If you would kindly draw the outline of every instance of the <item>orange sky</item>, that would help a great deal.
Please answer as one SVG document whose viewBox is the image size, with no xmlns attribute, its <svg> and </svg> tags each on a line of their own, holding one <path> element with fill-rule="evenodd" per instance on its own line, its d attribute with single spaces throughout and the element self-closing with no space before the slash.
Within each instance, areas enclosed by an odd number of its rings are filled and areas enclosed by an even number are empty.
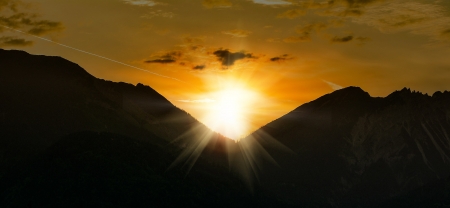
<svg viewBox="0 0 450 208">
<path fill-rule="evenodd" d="M 302 104 L 341 87 L 359 86 L 374 96 L 385 96 L 391 92 L 405 87 L 431 94 L 435 91 L 450 90 L 450 1 L 442 0 L 337 0 L 333 1 L 321 0 L 100 0 L 62 1 L 58 0 L 0 0 L 0 25 L 10 27 L 148 71 L 143 71 L 14 31 L 0 26 L 0 47 L 8 49 L 20 49 L 35 54 L 61 56 L 80 65 L 93 75 L 103 79 L 150 85 L 173 103 L 208 125 L 206 118 L 217 102 L 217 92 L 226 88 L 239 86 L 251 92 L 255 96 L 238 98 L 247 107 L 244 119 L 247 127 L 240 134 L 245 135 L 268 122 L 281 116 Z M 169 79 L 152 73 L 175 78 Z"/>
</svg>

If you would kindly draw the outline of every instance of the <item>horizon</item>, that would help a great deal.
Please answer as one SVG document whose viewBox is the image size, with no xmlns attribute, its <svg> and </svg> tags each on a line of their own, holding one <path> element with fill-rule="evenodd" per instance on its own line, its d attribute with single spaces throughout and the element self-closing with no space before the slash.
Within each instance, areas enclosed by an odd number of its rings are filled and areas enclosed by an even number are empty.
<svg viewBox="0 0 450 208">
<path fill-rule="evenodd" d="M 134 0 L 62 2 L 57 0 L 7 0 L 0 7 L 0 48 L 23 50 L 33 54 L 59 56 L 78 64 L 95 77 L 117 82 L 140 83 L 152 87 L 176 106 L 184 110 L 212 129 L 230 137 L 239 138 L 284 115 L 301 105 L 323 95 L 348 86 L 359 86 L 374 97 L 384 97 L 397 90 L 407 87 L 430 95 L 437 91 L 449 91 L 450 61 L 445 54 L 450 54 L 450 3 L 446 1 L 421 0 L 361 1 L 340 0 L 333 3 L 320 0 L 301 1 L 287 0 L 248 0 L 244 1 L 230 0 L 179 1 L 171 0 Z M 78 15 L 81 9 L 85 15 Z"/>
</svg>

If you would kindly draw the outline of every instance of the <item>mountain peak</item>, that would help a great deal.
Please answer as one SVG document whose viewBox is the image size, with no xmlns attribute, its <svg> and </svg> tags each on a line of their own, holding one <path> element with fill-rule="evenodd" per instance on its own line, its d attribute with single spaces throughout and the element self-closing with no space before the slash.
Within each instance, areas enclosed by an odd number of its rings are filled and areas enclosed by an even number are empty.
<svg viewBox="0 0 450 208">
<path fill-rule="evenodd" d="M 0 61 L 2 64 L 2 68 L 7 69 L 15 69 L 13 70 L 2 70 L 1 73 L 2 77 L 26 77 L 30 79 L 44 79 L 44 77 L 53 76 L 57 76 L 59 80 L 62 77 L 69 79 L 79 78 L 82 79 L 93 79 L 94 77 L 81 67 L 77 64 L 58 56 L 33 55 L 28 53 L 24 51 L 14 50 L 8 50 L 0 49 Z"/>
<path fill-rule="evenodd" d="M 366 92 L 359 87 L 354 86 L 350 86 L 339 90 L 337 90 L 329 94 L 327 94 L 321 97 L 316 100 L 311 102 L 311 103 L 315 103 L 321 105 L 320 103 L 331 105 L 333 105 L 357 103 L 371 98 L 371 96 Z"/>
<path fill-rule="evenodd" d="M 355 95 L 368 96 L 370 97 L 369 93 L 368 93 L 360 88 L 361 87 L 354 86 L 350 86 L 339 90 L 337 90 L 330 94 L 340 94 L 338 95 L 350 94 Z"/>
<path fill-rule="evenodd" d="M 415 100 L 416 101 L 423 100 L 421 101 L 431 98 L 427 93 L 423 94 L 422 92 L 418 91 L 412 90 L 409 88 L 404 87 L 403 89 L 395 91 L 387 96 L 386 98 L 389 100 L 396 100 L 411 101 Z"/>
</svg>

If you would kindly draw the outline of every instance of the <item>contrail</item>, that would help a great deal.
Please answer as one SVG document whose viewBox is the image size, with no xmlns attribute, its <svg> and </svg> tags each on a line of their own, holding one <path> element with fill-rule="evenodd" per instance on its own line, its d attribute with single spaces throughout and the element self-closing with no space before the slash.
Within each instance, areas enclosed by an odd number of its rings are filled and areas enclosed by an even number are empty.
<svg viewBox="0 0 450 208">
<path fill-rule="evenodd" d="M 150 71 L 131 65 L 112 59 L 99 55 L 89 52 L 76 48 L 63 44 L 57 42 L 41 37 L 35 35 L 16 29 L 7 26 L 1 25 L 0 26 L 1 26 L 14 31 L 31 36 L 49 42 L 80 52 L 90 55 L 107 60 L 113 62 L 132 68 L 142 71 L 158 76 L 174 80 L 185 83 L 187 82 L 185 82 L 175 78 L 156 73 Z"/>
</svg>

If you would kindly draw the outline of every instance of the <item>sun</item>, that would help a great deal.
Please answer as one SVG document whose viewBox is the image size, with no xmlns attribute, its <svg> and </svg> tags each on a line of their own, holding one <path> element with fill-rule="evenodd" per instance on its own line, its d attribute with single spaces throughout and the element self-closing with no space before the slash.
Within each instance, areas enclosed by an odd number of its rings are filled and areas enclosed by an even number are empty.
<svg viewBox="0 0 450 208">
<path fill-rule="evenodd" d="M 211 129 L 231 139 L 237 140 L 243 137 L 246 132 L 248 128 L 247 116 L 252 109 L 251 108 L 252 103 L 255 101 L 256 93 L 252 91 L 241 86 L 237 87 L 236 86 L 225 89 L 219 91 L 214 93 L 215 100 L 212 104 L 207 115 L 206 122 Z"/>
</svg>

